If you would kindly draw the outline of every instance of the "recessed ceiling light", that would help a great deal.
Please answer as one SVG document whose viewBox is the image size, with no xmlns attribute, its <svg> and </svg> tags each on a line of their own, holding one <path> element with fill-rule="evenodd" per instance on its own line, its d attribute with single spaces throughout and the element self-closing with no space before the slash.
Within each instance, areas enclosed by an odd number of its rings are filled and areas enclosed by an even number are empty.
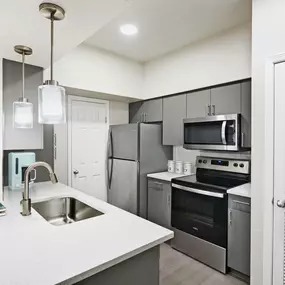
<svg viewBox="0 0 285 285">
<path fill-rule="evenodd" d="M 125 35 L 130 35 L 128 36 L 134 35 L 138 33 L 138 29 L 135 25 L 131 24 L 127 24 L 123 25 L 120 27 L 120 31 Z"/>
</svg>

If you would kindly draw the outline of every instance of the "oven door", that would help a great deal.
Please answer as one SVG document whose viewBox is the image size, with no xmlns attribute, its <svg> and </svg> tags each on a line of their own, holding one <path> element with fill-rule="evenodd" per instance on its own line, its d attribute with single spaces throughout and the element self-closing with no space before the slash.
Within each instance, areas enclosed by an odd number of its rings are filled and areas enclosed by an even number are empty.
<svg viewBox="0 0 285 285">
<path fill-rule="evenodd" d="M 172 183 L 172 202 L 171 223 L 172 227 L 212 243 L 225 248 L 227 244 L 227 197 L 226 193 L 200 190 Z"/>
<path fill-rule="evenodd" d="M 184 119 L 184 148 L 189 149 L 223 150 L 234 151 L 238 151 L 240 147 L 240 124 L 241 118 L 240 114 L 233 114 L 231 115 L 227 115 L 211 116 L 202 118 L 188 119 Z"/>
</svg>

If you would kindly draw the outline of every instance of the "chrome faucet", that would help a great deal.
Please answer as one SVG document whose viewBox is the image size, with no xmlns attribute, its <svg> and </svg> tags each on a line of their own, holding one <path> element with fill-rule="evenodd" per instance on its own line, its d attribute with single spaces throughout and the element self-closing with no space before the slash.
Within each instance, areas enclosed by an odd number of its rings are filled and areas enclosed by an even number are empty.
<svg viewBox="0 0 285 285">
<path fill-rule="evenodd" d="M 31 202 L 29 190 L 29 180 L 30 172 L 39 166 L 45 167 L 49 172 L 50 179 L 53 184 L 56 184 L 58 181 L 56 176 L 51 167 L 48 163 L 44 162 L 36 162 L 32 164 L 26 169 L 25 174 L 24 185 L 23 198 L 21 202 L 22 210 L 21 214 L 24 216 L 28 216 L 31 215 Z"/>
</svg>

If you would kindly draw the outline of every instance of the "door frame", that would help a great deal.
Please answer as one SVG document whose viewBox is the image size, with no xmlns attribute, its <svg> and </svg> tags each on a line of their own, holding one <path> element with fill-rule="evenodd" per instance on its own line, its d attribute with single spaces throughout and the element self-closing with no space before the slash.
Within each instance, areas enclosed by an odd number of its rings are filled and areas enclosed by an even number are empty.
<svg viewBox="0 0 285 285">
<path fill-rule="evenodd" d="M 71 106 L 71 101 L 80 101 L 96 103 L 106 104 L 107 129 L 109 126 L 110 119 L 109 112 L 109 101 L 81 96 L 72 95 L 68 95 L 66 100 L 67 104 L 66 112 L 67 110 L 67 117 L 66 124 L 62 125 L 55 125 L 54 132 L 54 164 L 58 169 L 61 173 L 66 173 L 62 176 L 65 176 L 64 183 L 67 183 L 68 186 L 71 186 L 71 172 L 70 174 L 71 168 L 71 126 L 70 122 Z M 61 159 L 65 161 L 57 163 L 57 159 L 61 153 Z M 108 138 L 106 136 L 106 144 Z"/>
<path fill-rule="evenodd" d="M 271 57 L 266 63 L 265 82 L 265 123 L 265 132 L 264 141 L 265 145 L 264 158 L 264 173 L 267 173 L 264 176 L 263 201 L 264 214 L 263 215 L 263 284 L 269 285 L 273 284 L 273 253 L 274 233 L 274 161 L 275 123 L 275 65 L 280 63 L 285 62 L 285 52 Z"/>
</svg>

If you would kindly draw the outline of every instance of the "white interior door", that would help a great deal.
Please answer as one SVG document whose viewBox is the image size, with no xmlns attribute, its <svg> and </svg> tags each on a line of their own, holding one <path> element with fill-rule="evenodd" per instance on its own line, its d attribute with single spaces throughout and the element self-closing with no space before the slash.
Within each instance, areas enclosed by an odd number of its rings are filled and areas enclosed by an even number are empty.
<svg viewBox="0 0 285 285">
<path fill-rule="evenodd" d="M 284 165 L 285 157 L 285 112 L 284 114 L 285 106 L 285 63 L 283 62 L 275 65 L 275 100 L 274 104 L 275 108 L 274 131 L 274 200 L 274 223 L 273 232 L 274 230 L 273 239 L 273 285 L 281 285 L 285 284 L 285 273 L 284 269 L 285 265 L 285 193 L 285 163 Z"/>
<path fill-rule="evenodd" d="M 72 187 L 82 191 L 105 201 L 107 200 L 106 175 L 106 155 L 108 128 L 107 120 L 108 106 L 106 102 L 101 102 L 87 98 L 77 98 L 71 97 L 69 101 L 69 126 L 70 156 L 69 179 Z"/>
</svg>

